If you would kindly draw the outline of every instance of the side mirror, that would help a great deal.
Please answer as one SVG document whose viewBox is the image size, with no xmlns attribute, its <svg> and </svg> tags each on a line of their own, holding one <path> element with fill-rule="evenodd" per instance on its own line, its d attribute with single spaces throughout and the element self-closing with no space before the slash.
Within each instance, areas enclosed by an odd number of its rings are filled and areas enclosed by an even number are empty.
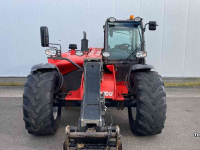
<svg viewBox="0 0 200 150">
<path fill-rule="evenodd" d="M 48 28 L 45 26 L 43 26 L 41 27 L 40 28 L 41 42 L 41 46 L 44 47 L 49 47 L 49 37 Z"/>
<path fill-rule="evenodd" d="M 150 21 L 149 24 L 149 30 L 156 30 L 157 25 L 156 21 Z"/>
</svg>

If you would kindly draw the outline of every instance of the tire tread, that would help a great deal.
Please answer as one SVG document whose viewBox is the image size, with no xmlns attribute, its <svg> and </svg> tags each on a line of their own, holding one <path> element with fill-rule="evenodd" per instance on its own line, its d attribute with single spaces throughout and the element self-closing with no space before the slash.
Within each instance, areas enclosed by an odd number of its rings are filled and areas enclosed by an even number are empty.
<svg viewBox="0 0 200 150">
<path fill-rule="evenodd" d="M 131 83 L 134 83 L 136 88 L 134 89 L 135 91 L 138 102 L 137 103 L 137 113 L 136 120 L 133 120 L 132 115 L 132 111 L 130 107 L 129 110 L 129 120 L 131 128 L 134 134 L 141 136 L 152 135 L 158 134 L 161 133 L 164 126 L 165 121 L 166 117 L 166 106 L 167 108 L 166 101 L 166 95 L 163 82 L 160 75 L 159 76 L 157 72 L 149 71 L 147 72 L 134 72 L 131 79 Z"/>
<path fill-rule="evenodd" d="M 53 96 L 54 88 L 53 90 L 54 85 L 54 81 L 57 76 L 57 72 L 58 71 L 54 70 L 46 71 L 35 71 L 30 74 L 25 85 L 23 97 L 23 111 L 24 115 L 23 119 L 25 122 L 25 126 L 29 133 L 32 134 L 38 134 L 40 135 L 51 134 L 55 133 L 56 129 L 55 124 L 56 120 L 53 119 Z"/>
</svg>

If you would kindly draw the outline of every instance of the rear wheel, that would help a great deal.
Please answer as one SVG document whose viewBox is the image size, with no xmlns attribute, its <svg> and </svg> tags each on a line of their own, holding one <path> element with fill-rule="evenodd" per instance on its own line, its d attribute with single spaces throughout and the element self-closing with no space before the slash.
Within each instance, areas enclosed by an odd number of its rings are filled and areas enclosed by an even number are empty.
<svg viewBox="0 0 200 150">
<path fill-rule="evenodd" d="M 161 133 L 161 132 L 164 127 L 165 120 L 166 118 L 166 95 L 163 80 L 162 82 L 161 76 L 158 75 L 157 72 L 147 71 L 149 72 L 133 72 L 130 77 L 130 83 L 132 94 L 136 96 L 137 100 L 137 106 L 135 107 L 129 107 L 128 109 L 129 121 L 132 132 L 137 135 L 142 136 L 149 135 L 153 135 Z"/>
<path fill-rule="evenodd" d="M 58 90 L 60 86 L 60 80 L 59 76 L 60 74 L 55 70 L 48 70 L 44 71 L 40 70 L 42 71 L 35 71 L 30 74 L 25 85 L 23 97 L 23 112 L 24 116 L 23 118 L 25 122 L 25 127 L 31 135 L 32 134 L 37 134 L 42 135 L 51 134 L 55 133 L 59 125 L 59 122 L 61 114 L 61 107 L 57 105 L 55 105 L 54 100 L 54 95 Z"/>
</svg>

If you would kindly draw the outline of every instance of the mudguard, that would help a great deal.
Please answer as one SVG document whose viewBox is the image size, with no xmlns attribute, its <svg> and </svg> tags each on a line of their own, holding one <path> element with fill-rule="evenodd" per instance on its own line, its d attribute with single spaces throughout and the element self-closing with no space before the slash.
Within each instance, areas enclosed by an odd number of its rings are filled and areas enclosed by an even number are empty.
<svg viewBox="0 0 200 150">
<path fill-rule="evenodd" d="M 45 63 L 42 63 L 34 65 L 31 69 L 31 71 L 34 71 L 44 69 L 54 69 L 58 70 L 58 68 L 53 64 L 49 63 L 43 64 Z"/>
<path fill-rule="evenodd" d="M 152 65 L 144 64 L 136 64 L 132 66 L 130 70 L 131 71 L 144 70 L 148 70 L 155 69 Z"/>
<path fill-rule="evenodd" d="M 57 71 L 59 75 L 59 85 L 60 85 L 57 91 L 58 92 L 62 87 L 64 81 L 63 76 L 57 67 L 58 66 L 53 65 L 55 64 L 48 63 L 44 64 L 45 63 L 42 63 L 34 65 L 31 69 L 31 72 L 35 71 L 40 70 L 50 69 L 57 70 Z"/>
<path fill-rule="evenodd" d="M 142 70 L 146 71 L 147 69 L 147 71 L 152 69 L 156 69 L 151 65 L 145 64 L 137 64 L 133 65 L 130 69 L 129 73 L 126 77 L 125 82 L 126 83 L 128 82 L 129 84 L 128 85 L 126 84 L 127 89 L 128 89 L 129 93 L 134 94 L 132 91 L 131 86 L 130 88 L 130 81 L 129 83 L 130 79 L 131 73 L 135 71 L 136 72 Z"/>
</svg>

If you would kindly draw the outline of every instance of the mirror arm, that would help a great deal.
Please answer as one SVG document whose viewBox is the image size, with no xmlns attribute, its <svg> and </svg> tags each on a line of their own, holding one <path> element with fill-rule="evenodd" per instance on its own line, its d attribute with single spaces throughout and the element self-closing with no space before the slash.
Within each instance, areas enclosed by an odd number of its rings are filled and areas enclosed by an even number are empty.
<svg viewBox="0 0 200 150">
<path fill-rule="evenodd" d="M 55 48 L 57 51 L 57 47 L 51 46 L 47 46 L 50 48 Z"/>
<path fill-rule="evenodd" d="M 59 45 L 61 51 L 61 45 L 60 44 L 50 43 L 48 44 L 55 45 Z"/>
<path fill-rule="evenodd" d="M 146 23 L 144 29 L 144 33 L 146 30 L 146 26 L 150 24 L 148 23 Z M 156 26 L 159 26 L 157 23 Z"/>
<path fill-rule="evenodd" d="M 144 29 L 144 33 L 146 30 L 146 26 L 150 24 L 148 23 L 146 23 Z"/>
<path fill-rule="evenodd" d="M 57 57 L 61 57 L 61 45 L 60 44 L 50 43 L 48 44 L 53 45 L 58 45 L 60 48 L 60 50 L 58 50 L 57 47 L 53 47 L 51 48 L 56 48 L 57 50 L 56 53 Z M 50 47 L 49 45 L 48 47 Z"/>
<path fill-rule="evenodd" d="M 61 44 L 49 43 L 51 45 L 58 45 L 60 48 L 60 50 L 57 50 L 56 54 L 57 54 L 57 57 L 61 57 Z M 57 49 L 57 47 L 55 48 Z"/>
</svg>

